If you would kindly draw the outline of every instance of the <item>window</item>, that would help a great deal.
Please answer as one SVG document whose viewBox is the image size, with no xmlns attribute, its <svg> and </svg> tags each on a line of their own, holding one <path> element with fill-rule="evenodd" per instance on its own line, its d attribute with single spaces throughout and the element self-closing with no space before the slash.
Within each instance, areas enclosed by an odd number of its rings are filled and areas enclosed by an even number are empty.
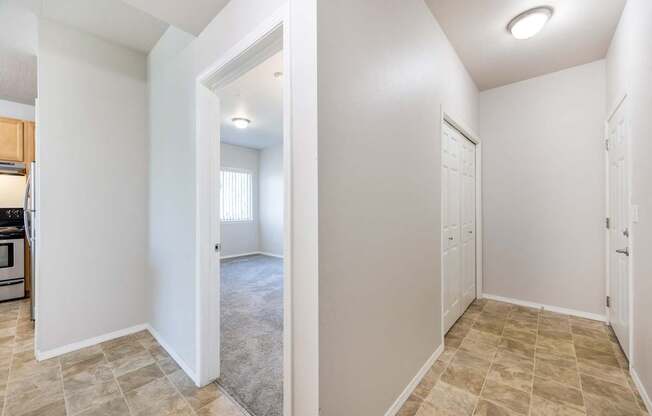
<svg viewBox="0 0 652 416">
<path fill-rule="evenodd" d="M 221 222 L 253 221 L 253 177 L 251 172 L 246 170 L 233 168 L 222 168 L 220 178 L 221 184 L 220 191 Z"/>
</svg>

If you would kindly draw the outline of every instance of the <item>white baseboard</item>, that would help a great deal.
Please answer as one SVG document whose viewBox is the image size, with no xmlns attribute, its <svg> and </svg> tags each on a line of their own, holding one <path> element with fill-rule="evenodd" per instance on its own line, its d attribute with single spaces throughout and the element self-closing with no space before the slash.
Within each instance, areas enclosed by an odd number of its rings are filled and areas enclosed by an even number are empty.
<svg viewBox="0 0 652 416">
<path fill-rule="evenodd" d="M 262 254 L 259 252 L 248 252 L 250 253 L 245 253 L 232 255 L 224 256 L 220 256 L 220 259 L 229 259 L 243 257 Z"/>
<path fill-rule="evenodd" d="M 404 404 L 436 361 L 442 353 L 444 349 L 443 342 L 426 362 L 412 380 L 406 387 L 389 409 L 386 411 L 385 416 L 396 416 Z"/>
<path fill-rule="evenodd" d="M 149 331 L 156 340 L 166 351 L 172 358 L 183 370 L 193 381 L 197 386 L 201 386 L 196 372 L 191 369 L 179 355 L 162 337 L 151 325 L 147 324 L 146 326 Z"/>
<path fill-rule="evenodd" d="M 130 335 L 147 329 L 157 341 L 175 361 L 197 385 L 198 380 L 196 374 L 179 356 L 160 335 L 157 331 L 152 328 L 149 324 L 140 324 L 131 327 L 109 333 L 77 342 L 53 349 L 45 351 L 36 351 L 35 355 L 38 361 L 41 361 L 60 356 L 70 352 L 76 351 L 85 348 L 118 338 Z"/>
<path fill-rule="evenodd" d="M 283 255 L 280 255 L 266 252 L 262 252 L 258 251 L 259 252 L 252 252 L 240 254 L 224 256 L 221 256 L 220 259 L 230 259 L 249 256 L 257 255 L 261 255 L 278 258 L 283 258 Z"/>
<path fill-rule="evenodd" d="M 139 332 L 148 328 L 148 324 L 141 324 L 109 333 L 70 344 L 60 347 L 45 351 L 41 351 L 37 350 L 35 355 L 38 361 L 41 361 L 60 356 L 64 354 L 102 343 L 111 340 Z"/>
<path fill-rule="evenodd" d="M 283 257 L 283 255 L 281 255 L 265 252 L 261 252 L 258 254 L 271 257 L 280 258 L 282 259 Z"/>
<path fill-rule="evenodd" d="M 598 314 L 581 311 L 554 306 L 537 303 L 510 298 L 489 294 L 483 293 L 481 297 L 488 299 L 503 302 L 539 309 L 543 308 L 545 310 L 557 313 L 575 316 L 600 321 L 607 322 L 606 315 L 602 315 Z"/>
<path fill-rule="evenodd" d="M 638 389 L 641 396 L 647 408 L 648 412 L 652 412 L 652 401 L 647 391 L 641 381 L 637 373 L 634 368 L 630 368 L 630 373 L 635 384 Z"/>
</svg>

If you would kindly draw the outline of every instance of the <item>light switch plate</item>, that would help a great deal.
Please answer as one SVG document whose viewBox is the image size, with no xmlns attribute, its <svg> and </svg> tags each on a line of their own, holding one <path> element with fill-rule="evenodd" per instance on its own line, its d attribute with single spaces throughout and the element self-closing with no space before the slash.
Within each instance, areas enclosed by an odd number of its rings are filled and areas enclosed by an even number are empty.
<svg viewBox="0 0 652 416">
<path fill-rule="evenodd" d="M 631 208 L 631 221 L 634 223 L 638 223 L 639 221 L 639 206 L 637 205 L 632 205 Z"/>
</svg>

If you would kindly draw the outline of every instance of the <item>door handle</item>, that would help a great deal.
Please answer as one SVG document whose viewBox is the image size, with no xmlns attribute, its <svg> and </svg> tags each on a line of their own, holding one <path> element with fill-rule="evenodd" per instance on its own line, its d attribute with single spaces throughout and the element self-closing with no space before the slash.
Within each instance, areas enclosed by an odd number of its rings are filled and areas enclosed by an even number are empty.
<svg viewBox="0 0 652 416">
<path fill-rule="evenodd" d="M 628 247 L 623 248 L 625 249 L 619 249 L 615 250 L 617 253 L 627 255 L 625 256 L 629 256 Z"/>
</svg>

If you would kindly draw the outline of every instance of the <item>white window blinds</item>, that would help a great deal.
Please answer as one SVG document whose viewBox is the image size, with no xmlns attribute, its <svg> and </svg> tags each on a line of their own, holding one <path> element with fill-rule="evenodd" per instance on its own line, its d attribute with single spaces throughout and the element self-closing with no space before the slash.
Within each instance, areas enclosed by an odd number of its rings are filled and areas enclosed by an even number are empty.
<svg viewBox="0 0 652 416">
<path fill-rule="evenodd" d="M 221 185 L 220 190 L 221 221 L 226 222 L 249 221 L 253 221 L 253 177 L 251 172 L 243 169 L 227 168 L 222 168 L 220 176 Z"/>
</svg>

